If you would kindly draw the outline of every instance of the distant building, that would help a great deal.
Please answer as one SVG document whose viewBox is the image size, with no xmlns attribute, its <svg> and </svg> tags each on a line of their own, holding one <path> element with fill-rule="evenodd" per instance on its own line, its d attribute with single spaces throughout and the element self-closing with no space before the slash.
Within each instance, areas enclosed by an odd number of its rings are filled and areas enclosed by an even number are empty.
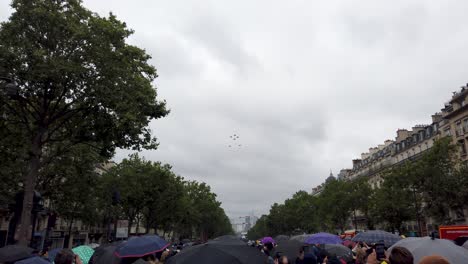
<svg viewBox="0 0 468 264">
<path fill-rule="evenodd" d="M 468 162 L 468 83 L 467 86 L 462 87 L 460 91 L 454 92 L 452 97 L 442 110 L 442 112 L 432 115 L 432 121 L 430 124 L 416 125 L 409 130 L 405 129 L 397 129 L 395 140 L 386 140 L 383 144 L 370 148 L 368 152 L 362 153 L 359 158 L 352 160 L 352 168 L 348 169 L 342 169 L 338 175 L 338 179 L 343 180 L 352 180 L 363 177 L 367 179 L 372 188 L 379 188 L 383 181 L 382 176 L 382 172 L 390 167 L 399 165 L 405 162 L 414 161 L 422 157 L 422 155 L 433 147 L 436 140 L 442 137 L 451 137 L 453 142 L 458 148 L 458 156 L 461 161 Z M 456 221 L 461 224 L 467 224 L 468 211 L 464 209 L 464 212 L 457 212 Z M 423 222 L 423 227 L 421 231 L 424 234 L 430 231 L 434 231 L 434 224 L 431 223 L 432 219 L 427 219 L 428 223 Z M 365 218 L 358 214 L 352 221 L 358 222 L 358 228 L 364 228 Z M 320 195 L 323 189 L 324 183 L 312 189 L 312 195 Z M 406 226 L 409 231 L 416 231 L 416 224 L 409 222 Z"/>
</svg>

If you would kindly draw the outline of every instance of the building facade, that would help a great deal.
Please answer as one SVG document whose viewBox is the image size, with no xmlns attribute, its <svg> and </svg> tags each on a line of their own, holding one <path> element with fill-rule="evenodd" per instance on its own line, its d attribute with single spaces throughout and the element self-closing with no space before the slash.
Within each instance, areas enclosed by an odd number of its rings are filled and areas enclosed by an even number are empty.
<svg viewBox="0 0 468 264">
<path fill-rule="evenodd" d="M 432 115 L 432 121 L 430 124 L 416 125 L 410 129 L 397 129 L 394 140 L 387 140 L 382 144 L 371 148 L 366 152 L 362 153 L 359 158 L 352 160 L 352 168 L 348 169 L 342 169 L 338 175 L 338 179 L 348 180 L 352 180 L 363 177 L 366 178 L 372 188 L 379 188 L 383 181 L 383 171 L 393 166 L 397 166 L 406 162 L 412 162 L 422 157 L 422 155 L 433 147 L 436 140 L 442 137 L 451 137 L 454 145 L 458 148 L 457 154 L 460 161 L 468 162 L 468 83 L 467 86 L 461 88 L 459 92 L 454 92 L 452 98 L 445 105 L 441 112 Z M 430 219 L 424 219 L 422 230 L 417 228 L 417 223 L 411 222 L 407 223 L 405 227 L 410 231 L 418 231 L 422 233 L 434 230 L 435 226 Z M 467 223 L 468 210 L 462 212 L 457 212 L 457 218 L 460 223 Z M 360 228 L 364 228 L 365 220 L 359 213 L 350 221 L 360 224 Z M 323 184 L 312 189 L 312 195 L 319 195 L 323 188 Z"/>
</svg>

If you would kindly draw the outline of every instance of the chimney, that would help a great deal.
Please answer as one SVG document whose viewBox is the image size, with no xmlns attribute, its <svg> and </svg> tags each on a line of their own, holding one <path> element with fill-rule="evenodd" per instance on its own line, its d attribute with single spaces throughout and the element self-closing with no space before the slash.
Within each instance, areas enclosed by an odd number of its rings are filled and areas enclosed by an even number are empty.
<svg viewBox="0 0 468 264">
<path fill-rule="evenodd" d="M 442 121 L 443 119 L 443 118 L 442 114 L 438 113 L 437 113 L 433 115 L 432 116 L 432 122 L 434 123 L 438 123 Z"/>
<path fill-rule="evenodd" d="M 362 160 L 360 159 L 356 159 L 352 160 L 353 164 L 353 168 L 354 168 L 360 164 Z"/>
<path fill-rule="evenodd" d="M 407 138 L 409 135 L 409 131 L 405 129 L 398 129 L 397 132 L 397 136 L 396 140 L 399 141 L 400 141 Z"/>
</svg>

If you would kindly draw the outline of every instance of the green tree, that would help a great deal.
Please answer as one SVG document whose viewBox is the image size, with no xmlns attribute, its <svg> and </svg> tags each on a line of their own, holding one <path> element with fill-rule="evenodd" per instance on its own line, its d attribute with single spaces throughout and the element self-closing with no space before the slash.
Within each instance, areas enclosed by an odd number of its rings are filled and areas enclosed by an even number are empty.
<svg viewBox="0 0 468 264">
<path fill-rule="evenodd" d="M 370 215 L 370 208 L 371 200 L 373 196 L 373 190 L 368 182 L 366 178 L 360 178 L 351 182 L 348 186 L 349 194 L 348 198 L 350 203 L 354 224 L 355 229 L 357 229 L 357 222 L 356 218 L 358 213 L 361 213 L 365 217 L 367 224 L 368 229 L 372 230 L 374 225 L 372 217 Z"/>
<path fill-rule="evenodd" d="M 60 156 L 75 146 L 81 144 L 92 146 L 102 155 L 111 156 L 116 147 L 137 149 L 146 148 L 156 148 L 157 144 L 147 126 L 150 120 L 166 116 L 165 104 L 156 100 L 156 92 L 151 82 L 157 77 L 155 68 L 147 64 L 150 57 L 144 50 L 126 43 L 126 39 L 134 32 L 112 14 L 108 17 L 102 17 L 84 8 L 79 0 L 53 0 L 49 1 L 35 0 L 15 0 L 11 3 L 14 11 L 9 20 L 0 25 L 0 68 L 4 70 L 1 74 L 12 78 L 19 89 L 14 101 L 3 92 L 0 96 L 0 115 L 4 120 L 2 124 L 15 139 L 17 144 L 26 146 L 21 153 L 15 153 L 19 159 L 24 159 L 27 168 L 23 175 L 23 184 L 25 193 L 19 238 L 21 244 L 27 243 L 34 189 L 37 183 L 39 173 L 44 167 L 42 160 Z"/>
<path fill-rule="evenodd" d="M 401 227 L 403 222 L 413 219 L 413 212 L 414 199 L 413 192 L 407 187 L 409 183 L 403 168 L 398 167 L 384 173 L 384 181 L 380 188 L 376 189 L 372 198 L 371 199 L 370 215 L 378 222 L 387 224 L 392 231 L 401 231 Z"/>
<path fill-rule="evenodd" d="M 328 181 L 325 185 L 324 188 L 319 197 L 320 215 L 323 221 L 324 226 L 328 231 L 332 232 L 336 232 L 337 229 L 343 232 L 347 226 L 348 219 L 351 213 L 351 206 L 349 194 L 349 188 L 350 183 L 346 181 L 333 179 Z"/>
</svg>

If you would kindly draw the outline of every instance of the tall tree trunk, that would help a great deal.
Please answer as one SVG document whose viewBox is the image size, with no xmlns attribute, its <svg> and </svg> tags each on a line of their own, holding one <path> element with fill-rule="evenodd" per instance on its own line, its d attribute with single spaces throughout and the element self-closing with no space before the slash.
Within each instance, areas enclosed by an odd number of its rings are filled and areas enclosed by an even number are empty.
<svg viewBox="0 0 468 264">
<path fill-rule="evenodd" d="M 20 226 L 18 234 L 18 244 L 25 246 L 29 245 L 28 244 L 30 234 L 29 229 L 31 225 L 31 215 L 33 207 L 34 191 L 40 167 L 40 157 L 42 153 L 41 141 L 44 134 L 44 130 L 40 128 L 38 133 L 36 134 L 31 143 L 30 155 L 29 164 L 29 169 L 23 181 L 24 187 L 24 195 L 22 212 L 21 217 Z"/>
</svg>

